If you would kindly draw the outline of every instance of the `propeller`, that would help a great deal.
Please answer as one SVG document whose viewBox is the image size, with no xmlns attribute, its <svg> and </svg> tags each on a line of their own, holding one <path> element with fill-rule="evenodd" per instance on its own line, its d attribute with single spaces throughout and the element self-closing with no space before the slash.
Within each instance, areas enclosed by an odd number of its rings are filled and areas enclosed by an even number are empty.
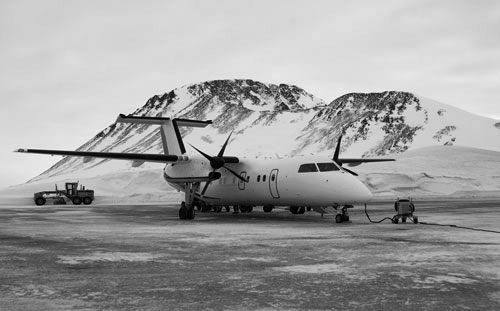
<svg viewBox="0 0 500 311">
<path fill-rule="evenodd" d="M 206 191 L 212 180 L 216 180 L 221 177 L 221 173 L 216 171 L 222 167 L 228 171 L 236 177 L 243 182 L 246 182 L 246 180 L 233 170 L 225 165 L 227 163 L 237 163 L 239 162 L 238 158 L 234 157 L 224 157 L 224 152 L 232 134 L 231 133 L 223 145 L 217 156 L 211 156 L 197 148 L 192 145 L 190 146 L 192 147 L 208 160 L 213 170 L 209 174 L 209 181 L 205 185 L 201 193 L 202 197 Z"/>
<path fill-rule="evenodd" d="M 342 169 L 355 176 L 358 176 L 358 174 L 353 171 L 346 168 L 342 166 L 344 164 L 339 160 L 340 148 L 342 136 L 342 134 L 338 139 L 338 140 L 334 154 L 333 158 L 332 160 L 342 168 Z"/>
</svg>

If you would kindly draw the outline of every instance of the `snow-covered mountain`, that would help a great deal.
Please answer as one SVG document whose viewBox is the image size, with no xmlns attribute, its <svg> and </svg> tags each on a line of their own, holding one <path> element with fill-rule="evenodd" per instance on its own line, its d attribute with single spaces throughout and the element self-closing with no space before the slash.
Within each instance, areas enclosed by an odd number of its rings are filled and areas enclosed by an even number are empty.
<svg viewBox="0 0 500 311">
<path fill-rule="evenodd" d="M 447 105 L 406 92 L 391 91 L 379 93 L 353 93 L 344 95 L 328 103 L 296 86 L 267 84 L 251 80 L 218 80 L 184 86 L 161 95 L 152 96 L 146 104 L 130 114 L 136 115 L 170 117 L 205 120 L 213 120 L 213 125 L 203 129 L 181 129 L 184 141 L 215 155 L 230 132 L 234 132 L 226 152 L 227 155 L 254 157 L 294 156 L 301 154 L 333 154 L 337 138 L 343 133 L 342 156 L 375 156 L 394 155 L 429 146 L 461 146 L 500 151 L 500 123 L 495 120 L 475 115 Z M 77 150 L 92 151 L 160 153 L 162 149 L 159 129 L 155 126 L 128 124 L 113 124 L 104 129 Z M 161 165 L 148 163 L 95 159 L 70 158 L 66 157 L 32 181 L 40 181 L 52 177 L 76 176 L 81 179 L 111 172 L 133 170 L 147 170 Z"/>
</svg>

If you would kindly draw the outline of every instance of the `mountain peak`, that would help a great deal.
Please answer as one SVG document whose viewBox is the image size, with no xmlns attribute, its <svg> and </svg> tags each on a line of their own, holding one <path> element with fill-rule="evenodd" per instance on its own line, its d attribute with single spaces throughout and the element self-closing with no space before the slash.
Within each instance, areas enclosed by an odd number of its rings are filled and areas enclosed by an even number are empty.
<svg viewBox="0 0 500 311">
<path fill-rule="evenodd" d="M 341 96 L 328 104 L 297 86 L 285 84 L 269 84 L 247 79 L 215 80 L 186 85 L 163 94 L 151 97 L 144 105 L 132 113 L 136 115 L 205 120 L 212 120 L 214 124 L 202 130 L 180 129 L 184 140 L 208 152 L 217 152 L 228 132 L 235 132 L 227 150 L 237 156 L 244 155 L 254 157 L 281 155 L 316 154 L 333 154 L 337 138 L 343 134 L 342 150 L 345 156 L 367 156 L 400 153 L 416 148 L 434 145 L 459 145 L 500 151 L 500 132 L 496 121 L 481 117 L 428 100 L 408 92 L 390 91 L 378 93 L 351 93 Z M 86 151 L 130 152 L 162 153 L 161 137 L 157 127 L 136 124 L 112 124 L 78 149 Z M 107 160 L 72 158 L 66 157 L 38 178 L 75 171 L 89 173 L 94 169 L 105 167 L 116 169 L 118 167 L 140 169 L 142 164 Z M 483 139 L 477 139 L 479 133 Z"/>
</svg>

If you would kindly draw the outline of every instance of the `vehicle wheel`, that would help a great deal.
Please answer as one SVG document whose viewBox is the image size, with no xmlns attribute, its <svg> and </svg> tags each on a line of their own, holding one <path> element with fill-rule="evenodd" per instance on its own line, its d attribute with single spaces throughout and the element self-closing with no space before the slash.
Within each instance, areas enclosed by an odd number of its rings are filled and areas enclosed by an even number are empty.
<svg viewBox="0 0 500 311">
<path fill-rule="evenodd" d="M 240 206 L 239 210 L 241 211 L 239 212 L 246 213 L 247 211 L 247 207 L 243 205 L 241 206 Z"/>
<path fill-rule="evenodd" d="M 416 225 L 418 222 L 418 217 L 414 216 L 413 219 L 413 221 Z"/>
<path fill-rule="evenodd" d="M 297 213 L 298 214 L 304 214 L 305 212 L 305 207 L 301 206 L 303 207 L 299 207 Z"/>
<path fill-rule="evenodd" d="M 399 220 L 400 219 L 397 218 L 393 219 L 393 222 L 396 224 L 400 223 L 399 222 Z"/>
<path fill-rule="evenodd" d="M 186 219 L 187 219 L 191 220 L 195 218 L 195 209 L 193 208 L 189 208 L 191 209 L 186 208 Z"/>
<path fill-rule="evenodd" d="M 38 199 L 37 197 L 35 201 L 36 205 L 40 206 L 45 204 L 46 203 L 46 199 L 42 197 L 39 197 Z"/>
<path fill-rule="evenodd" d="M 349 216 L 344 216 L 343 219 L 345 222 L 349 222 Z"/>
<path fill-rule="evenodd" d="M 81 198 L 77 197 L 74 197 L 72 201 L 74 205 L 80 205 L 82 202 Z"/>
<path fill-rule="evenodd" d="M 182 201 L 181 206 L 179 210 L 179 217 L 182 221 L 183 220 L 187 219 L 187 209 L 185 205 L 185 202 L 183 202 Z"/>
<path fill-rule="evenodd" d="M 86 205 L 90 205 L 92 203 L 92 199 L 90 197 L 86 197 L 83 199 L 83 203 Z"/>
<path fill-rule="evenodd" d="M 335 217 L 335 218 L 336 223 L 342 223 L 343 221 L 343 216 L 341 214 L 337 214 Z"/>
<path fill-rule="evenodd" d="M 290 206 L 290 212 L 293 214 L 297 214 L 298 212 L 299 207 L 297 206 Z"/>
<path fill-rule="evenodd" d="M 271 212 L 273 210 L 273 206 L 271 205 L 264 205 L 263 207 L 263 211 L 267 213 Z"/>
<path fill-rule="evenodd" d="M 249 213 L 253 211 L 253 206 L 247 206 L 247 212 Z"/>
</svg>

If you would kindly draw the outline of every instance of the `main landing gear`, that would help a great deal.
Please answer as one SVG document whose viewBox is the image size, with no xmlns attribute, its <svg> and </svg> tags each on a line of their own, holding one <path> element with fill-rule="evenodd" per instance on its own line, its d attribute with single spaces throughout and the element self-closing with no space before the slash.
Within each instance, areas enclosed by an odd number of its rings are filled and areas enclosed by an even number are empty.
<svg viewBox="0 0 500 311">
<path fill-rule="evenodd" d="M 200 184 L 198 183 L 186 183 L 185 186 L 185 201 L 182 202 L 179 211 L 179 218 L 182 220 L 191 220 L 195 218 L 195 207 L 193 203 L 194 203 L 194 195 L 197 190 L 199 190 Z"/>
</svg>

